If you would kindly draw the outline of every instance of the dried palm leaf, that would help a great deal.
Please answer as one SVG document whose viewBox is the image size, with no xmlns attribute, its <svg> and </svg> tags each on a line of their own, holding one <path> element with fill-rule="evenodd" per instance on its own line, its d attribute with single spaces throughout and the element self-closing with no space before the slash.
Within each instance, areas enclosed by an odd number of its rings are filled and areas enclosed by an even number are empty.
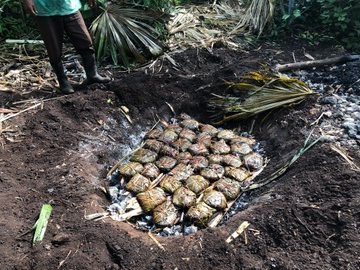
<svg viewBox="0 0 360 270">
<path fill-rule="evenodd" d="M 215 124 L 221 125 L 228 121 L 245 119 L 263 112 L 281 107 L 288 106 L 302 102 L 306 96 L 312 95 L 316 95 L 305 83 L 297 79 L 287 77 L 286 75 L 278 74 L 254 72 L 250 72 L 248 75 L 243 77 L 243 82 L 238 83 L 228 82 L 229 87 L 237 91 L 235 96 L 221 96 L 213 94 L 215 97 L 209 101 L 209 105 L 215 113 L 213 116 L 216 122 Z"/>
</svg>

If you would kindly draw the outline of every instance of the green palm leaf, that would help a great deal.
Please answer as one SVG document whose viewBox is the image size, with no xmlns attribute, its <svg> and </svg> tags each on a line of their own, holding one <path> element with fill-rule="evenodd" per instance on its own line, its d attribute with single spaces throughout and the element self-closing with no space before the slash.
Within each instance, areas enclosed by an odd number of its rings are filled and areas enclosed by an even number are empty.
<svg viewBox="0 0 360 270">
<path fill-rule="evenodd" d="M 143 63 L 147 57 L 162 55 L 163 51 L 163 47 L 155 37 L 155 29 L 143 21 L 150 21 L 154 20 L 143 11 L 138 9 L 122 8 L 116 5 L 112 4 L 105 7 L 100 15 L 95 19 L 90 27 L 90 30 L 94 37 L 94 43 L 96 50 L 96 55 L 99 62 L 106 57 L 110 56 L 115 65 L 122 64 L 126 66 L 129 66 L 130 59 L 134 59 L 138 62 Z"/>
</svg>

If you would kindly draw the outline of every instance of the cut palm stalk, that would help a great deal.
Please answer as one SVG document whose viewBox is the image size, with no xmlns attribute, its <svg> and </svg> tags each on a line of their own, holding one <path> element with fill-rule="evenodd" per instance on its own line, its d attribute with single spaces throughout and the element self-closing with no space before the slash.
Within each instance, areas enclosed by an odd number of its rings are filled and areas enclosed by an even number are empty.
<svg viewBox="0 0 360 270">
<path fill-rule="evenodd" d="M 44 204 L 42 207 L 39 217 L 34 226 L 35 230 L 34 236 L 33 239 L 33 244 L 34 246 L 37 242 L 41 242 L 43 240 L 46 230 L 47 226 L 52 210 L 52 206 L 49 204 Z"/>
<path fill-rule="evenodd" d="M 226 243 L 230 243 L 242 234 L 247 228 L 250 224 L 248 221 L 244 221 L 236 230 L 235 232 L 234 232 L 227 238 Z"/>
</svg>

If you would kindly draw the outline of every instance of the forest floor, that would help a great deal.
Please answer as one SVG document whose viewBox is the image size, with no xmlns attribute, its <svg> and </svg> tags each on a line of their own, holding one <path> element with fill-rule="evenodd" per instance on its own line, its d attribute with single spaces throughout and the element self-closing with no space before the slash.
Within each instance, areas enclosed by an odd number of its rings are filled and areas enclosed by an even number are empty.
<svg viewBox="0 0 360 270">
<path fill-rule="evenodd" d="M 264 64 L 287 63 L 293 61 L 293 55 L 299 60 L 307 60 L 304 51 L 316 58 L 323 58 L 343 53 L 329 44 L 310 48 L 296 42 L 284 44 L 265 43 L 258 49 L 246 52 L 216 47 L 212 53 L 202 49 L 191 49 L 172 56 L 182 69 L 175 69 L 168 61 L 152 70 L 141 70 L 129 73 L 114 73 L 114 80 L 106 85 L 94 85 L 67 96 L 35 91 L 22 96 L 16 92 L 0 92 L 1 107 L 14 108 L 14 102 L 32 98 L 54 98 L 33 109 L 1 123 L 13 131 L 1 133 L 0 158 L 0 269 L 244 269 L 360 269 L 360 174 L 330 147 L 334 142 L 319 143 L 297 161 L 289 171 L 272 184 L 250 194 L 247 208 L 234 215 L 224 224 L 215 228 L 207 228 L 190 235 L 173 237 L 156 237 L 166 249 L 162 251 L 146 233 L 136 230 L 131 224 L 112 220 L 90 221 L 85 219 L 84 215 L 103 211 L 110 204 L 97 188 L 108 185 L 104 176 L 126 149 L 135 148 L 141 139 L 141 134 L 152 127 L 157 117 L 169 117 L 171 112 L 165 102 L 171 104 L 177 113 L 184 112 L 203 122 L 210 122 L 206 106 L 211 93 L 223 94 L 226 90 L 225 80 L 236 80 L 246 72 L 257 70 Z M 318 121 L 334 127 L 338 120 L 336 115 L 337 105 L 325 98 L 333 95 L 331 86 L 317 97 L 313 97 L 298 105 L 256 119 L 251 132 L 264 148 L 270 162 L 258 179 L 264 178 L 286 162 L 298 151 L 312 128 L 311 124 L 324 112 L 329 112 Z M 336 73 L 337 95 L 345 95 L 351 84 L 352 97 L 359 98 L 359 62 L 351 66 L 342 65 L 343 71 L 325 67 L 310 71 L 321 82 L 321 74 Z M 53 210 L 43 242 L 32 247 L 32 233 L 19 237 L 33 226 L 42 205 L 48 202 L 52 204 Z M 359 139 L 332 136 L 334 141 L 339 141 L 356 163 L 360 164 Z M 228 245 L 225 240 L 244 221 L 251 223 L 245 238 L 241 236 Z M 133 124 L 129 123 L 118 109 L 122 105 L 128 106 Z M 244 131 L 249 130 L 252 122 L 239 123 Z M 321 126 L 316 129 L 315 136 L 319 136 L 319 129 L 327 127 Z"/>
</svg>

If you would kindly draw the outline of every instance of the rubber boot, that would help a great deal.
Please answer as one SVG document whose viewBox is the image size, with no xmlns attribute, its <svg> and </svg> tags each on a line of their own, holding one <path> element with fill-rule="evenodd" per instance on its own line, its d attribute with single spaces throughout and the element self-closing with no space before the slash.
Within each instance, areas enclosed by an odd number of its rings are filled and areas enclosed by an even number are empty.
<svg viewBox="0 0 360 270">
<path fill-rule="evenodd" d="M 82 52 L 81 55 L 83 59 L 85 72 L 86 72 L 86 77 L 87 77 L 84 83 L 85 84 L 102 83 L 106 83 L 110 81 L 111 80 L 110 78 L 106 76 L 102 76 L 98 74 L 96 63 L 95 56 L 92 52 Z"/>
<path fill-rule="evenodd" d="M 65 75 L 64 68 L 62 62 L 57 62 L 59 63 L 51 63 L 53 69 L 57 77 L 58 82 L 60 87 L 60 91 L 65 94 L 75 93 L 74 92 L 74 90 L 67 78 L 66 73 Z"/>
</svg>

